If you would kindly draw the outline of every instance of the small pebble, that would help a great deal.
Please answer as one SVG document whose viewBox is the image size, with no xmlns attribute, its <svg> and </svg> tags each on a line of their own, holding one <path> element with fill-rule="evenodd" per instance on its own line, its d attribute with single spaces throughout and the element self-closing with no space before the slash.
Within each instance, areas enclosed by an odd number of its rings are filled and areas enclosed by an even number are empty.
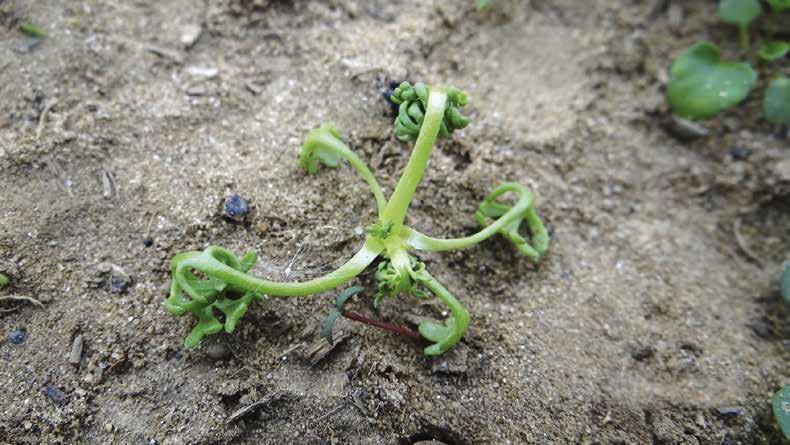
<svg viewBox="0 0 790 445">
<path fill-rule="evenodd" d="M 197 24 L 186 24 L 181 29 L 180 43 L 187 49 L 192 47 L 198 40 L 202 32 L 201 26 Z"/>
<path fill-rule="evenodd" d="M 24 342 L 26 338 L 26 332 L 22 330 L 17 330 L 10 332 L 8 336 L 8 340 L 11 344 L 18 345 Z"/>
<path fill-rule="evenodd" d="M 680 141 L 689 141 L 701 138 L 706 137 L 710 134 L 710 130 L 698 123 L 672 115 L 666 123 L 666 128 L 670 134 Z"/>
<path fill-rule="evenodd" d="M 56 405 L 61 406 L 67 402 L 67 397 L 65 393 L 61 390 L 55 386 L 47 385 L 45 388 L 45 395 Z"/>
<path fill-rule="evenodd" d="M 744 407 L 734 406 L 728 407 L 720 407 L 716 409 L 719 415 L 726 417 L 733 417 L 740 416 L 746 413 L 746 409 Z"/>
<path fill-rule="evenodd" d="M 74 365 L 79 365 L 81 358 L 83 350 L 83 335 L 77 335 L 74 339 L 69 357 L 69 362 Z"/>
<path fill-rule="evenodd" d="M 249 205 L 246 200 L 242 198 L 237 194 L 233 194 L 233 195 L 226 199 L 224 206 L 224 212 L 225 216 L 232 218 L 237 218 L 242 217 L 249 212 Z"/>
<path fill-rule="evenodd" d="M 753 150 L 747 148 L 741 147 L 734 147 L 729 152 L 733 160 L 739 161 L 743 161 L 747 160 L 753 154 Z"/>
<path fill-rule="evenodd" d="M 113 429 L 113 425 L 110 423 L 106 423 L 104 427 L 106 432 L 108 433 L 112 433 Z"/>
<path fill-rule="evenodd" d="M 42 39 L 35 37 L 25 37 L 17 40 L 15 45 L 13 49 L 18 53 L 23 54 L 29 53 L 31 52 L 42 43 Z"/>
<path fill-rule="evenodd" d="M 217 361 L 226 359 L 230 356 L 230 352 L 224 343 L 220 342 L 215 343 L 211 343 L 206 346 L 206 355 L 210 358 Z"/>
<path fill-rule="evenodd" d="M 150 247 L 152 246 L 154 242 L 153 238 L 149 237 L 148 237 L 143 240 L 143 245 L 146 247 Z"/>
</svg>

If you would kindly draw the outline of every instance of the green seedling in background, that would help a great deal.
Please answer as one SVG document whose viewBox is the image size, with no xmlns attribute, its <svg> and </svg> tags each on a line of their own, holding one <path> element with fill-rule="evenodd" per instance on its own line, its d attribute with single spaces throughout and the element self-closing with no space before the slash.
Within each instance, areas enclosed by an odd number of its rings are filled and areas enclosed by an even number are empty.
<svg viewBox="0 0 790 445">
<path fill-rule="evenodd" d="M 4 287 L 10 283 L 10 282 L 9 278 L 5 275 L 1 273 L 0 274 L 0 288 Z"/>
<path fill-rule="evenodd" d="M 375 275 L 378 284 L 375 302 L 402 294 L 423 298 L 433 294 L 449 308 L 450 315 L 443 324 L 424 322 L 419 325 L 420 335 L 434 343 L 424 349 L 426 355 L 441 355 L 460 341 L 470 321 L 470 315 L 458 299 L 427 271 L 426 266 L 411 251 L 437 252 L 469 248 L 499 233 L 515 244 L 518 250 L 534 261 L 540 260 L 549 248 L 549 236 L 535 209 L 535 196 L 529 189 L 517 183 L 504 183 L 493 190 L 480 205 L 476 216 L 483 228 L 474 235 L 452 239 L 439 239 L 421 233 L 405 224 L 407 210 L 427 167 L 432 150 L 439 138 L 449 138 L 455 130 L 466 127 L 470 121 L 459 112 L 467 102 L 467 94 L 453 87 L 438 87 L 404 82 L 393 91 L 391 100 L 400 107 L 393 132 L 397 139 L 414 144 L 409 160 L 392 194 L 387 200 L 375 177 L 365 163 L 344 144 L 338 131 L 328 123 L 308 133 L 300 154 L 299 163 L 308 173 L 316 173 L 320 165 L 336 168 L 343 159 L 358 171 L 371 190 L 378 208 L 378 220 L 368 227 L 366 239 L 360 250 L 340 268 L 322 277 L 303 282 L 274 282 L 248 274 L 257 257 L 252 251 L 240 259 L 223 248 L 212 246 L 203 251 L 181 253 L 173 259 L 171 292 L 165 307 L 176 316 L 190 312 L 198 318 L 198 323 L 184 343 L 188 347 L 195 347 L 204 336 L 222 331 L 232 332 L 251 302 L 266 297 L 306 296 L 328 291 L 352 280 L 381 256 Z M 508 204 L 497 199 L 507 194 L 515 196 L 514 202 Z M 215 317 L 215 309 L 225 314 L 224 324 Z M 527 238 L 519 234 L 522 223 L 526 223 Z"/>
<path fill-rule="evenodd" d="M 491 0 L 475 0 L 475 4 L 477 12 L 478 11 L 482 11 L 488 9 L 491 5 Z"/>
<path fill-rule="evenodd" d="M 790 0 L 767 0 L 767 1 L 774 12 L 781 12 L 785 10 L 790 9 Z"/>
<path fill-rule="evenodd" d="M 739 103 L 747 96 L 757 79 L 757 75 L 748 63 L 741 63 L 721 60 L 720 51 L 715 45 L 706 42 L 702 42 L 685 51 L 673 64 L 670 71 L 671 79 L 668 86 L 667 95 L 670 104 L 675 112 L 683 117 L 694 119 L 711 117 L 723 110 Z"/>
<path fill-rule="evenodd" d="M 783 266 L 783 271 L 781 279 L 780 287 L 780 291 L 782 296 L 786 303 L 790 304 L 790 261 L 786 261 Z"/>
<path fill-rule="evenodd" d="M 671 76 L 667 91 L 667 99 L 674 114 L 693 120 L 709 118 L 742 102 L 748 95 L 757 83 L 758 75 L 749 62 L 723 61 L 718 47 L 708 42 L 701 42 L 683 52 L 673 64 L 670 71 Z M 749 49 L 749 27 L 763 13 L 759 0 L 722 0 L 719 4 L 718 12 L 721 19 L 726 22 L 737 25 L 740 33 L 741 45 L 744 49 Z M 787 99 L 786 80 L 782 75 L 772 80 L 765 92 L 763 103 L 764 118 L 773 124 L 790 125 L 790 103 Z M 757 52 L 757 56 L 764 62 L 776 64 L 785 58 L 790 50 L 790 43 L 768 39 L 764 41 Z M 790 8 L 790 1 L 786 0 L 769 1 L 773 15 Z"/>
<path fill-rule="evenodd" d="M 774 416 L 786 440 L 790 440 L 790 385 L 787 385 L 775 394 L 772 400 L 772 405 Z"/>
<path fill-rule="evenodd" d="M 785 57 L 790 49 L 790 44 L 779 41 L 772 41 L 764 44 L 758 51 L 758 55 L 763 61 L 773 62 Z"/>
<path fill-rule="evenodd" d="M 741 45 L 744 49 L 748 49 L 750 45 L 749 31 L 749 27 L 754 20 L 762 14 L 762 8 L 758 0 L 723 0 L 719 3 L 718 14 L 723 21 L 737 26 L 739 30 L 740 40 Z"/>
</svg>

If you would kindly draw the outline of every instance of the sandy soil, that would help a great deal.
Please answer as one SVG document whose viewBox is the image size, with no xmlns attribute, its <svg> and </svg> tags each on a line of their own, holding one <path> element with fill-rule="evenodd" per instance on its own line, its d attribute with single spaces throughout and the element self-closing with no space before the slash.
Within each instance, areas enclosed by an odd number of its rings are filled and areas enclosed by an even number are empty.
<svg viewBox="0 0 790 445">
<path fill-rule="evenodd" d="M 769 395 L 789 380 L 790 328 L 776 292 L 780 262 L 790 253 L 790 153 L 787 141 L 759 120 L 757 98 L 709 123 L 709 137 L 684 143 L 667 131 L 662 91 L 671 59 L 693 42 L 703 38 L 735 43 L 732 30 L 716 22 L 712 1 L 502 1 L 489 13 L 476 13 L 471 2 L 179 0 L 165 1 L 0 1 L 0 270 L 13 280 L 0 294 L 40 299 L 44 307 L 17 300 L 0 301 L 0 443 L 188 444 L 199 443 L 410 444 L 433 438 L 447 444 L 726 444 L 779 443 L 770 419 Z M 473 232 L 476 203 L 500 180 L 518 181 L 533 187 L 554 240 L 550 257 L 535 267 L 498 239 L 462 252 L 422 255 L 432 273 L 450 285 L 474 316 L 463 343 L 442 358 L 425 358 L 416 343 L 340 320 L 343 339 L 323 357 L 319 326 L 335 293 L 300 299 L 271 299 L 253 306 L 235 333 L 208 339 L 195 351 L 181 346 L 195 320 L 169 316 L 162 305 L 169 285 L 169 260 L 178 252 L 218 244 L 240 253 L 251 248 L 261 253 L 254 274 L 288 281 L 316 276 L 347 260 L 361 243 L 360 229 L 374 220 L 374 204 L 349 166 L 306 177 L 295 161 L 305 132 L 330 119 L 391 192 L 410 150 L 392 137 L 390 110 L 380 95 L 390 82 L 406 79 L 460 86 L 470 94 L 472 125 L 438 147 L 409 215 L 417 229 L 449 236 Z M 419 316 L 441 317 L 441 306 L 405 298 L 387 301 L 380 317 L 405 326 Z M 221 217 L 222 201 L 235 192 L 251 201 L 252 213 L 241 222 Z M 28 19 L 43 27 L 49 36 L 33 48 L 16 27 Z M 130 276 L 131 286 L 114 293 L 106 272 L 111 263 Z M 200 37 L 188 47 L 180 40 L 192 24 L 200 27 Z M 354 301 L 355 310 L 372 314 L 370 298 Z M 76 364 L 69 361 L 77 336 L 84 342 Z M 369 272 L 358 283 L 374 289 Z"/>
</svg>

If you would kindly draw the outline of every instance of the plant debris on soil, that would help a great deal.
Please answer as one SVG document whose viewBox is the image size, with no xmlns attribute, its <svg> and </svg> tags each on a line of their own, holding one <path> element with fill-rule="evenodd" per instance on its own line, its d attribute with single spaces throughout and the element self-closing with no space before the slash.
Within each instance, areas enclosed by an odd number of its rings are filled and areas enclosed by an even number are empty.
<svg viewBox="0 0 790 445">
<path fill-rule="evenodd" d="M 410 444 L 433 440 L 448 444 L 733 444 L 780 443 L 769 405 L 774 392 L 789 382 L 790 333 L 777 279 L 790 250 L 790 151 L 786 137 L 761 119 L 757 96 L 714 119 L 670 131 L 664 91 L 670 62 L 694 42 L 716 38 L 725 54 L 738 52 L 732 29 L 717 23 L 714 2 L 699 0 L 497 0 L 478 12 L 472 0 L 437 1 L 179 0 L 164 2 L 74 2 L 5 0 L 0 5 L 0 270 L 11 281 L 0 289 L 0 443 L 188 444 L 201 443 Z M 335 294 L 259 301 L 232 335 L 217 335 L 191 351 L 182 346 L 194 320 L 166 314 L 170 259 L 179 252 L 220 245 L 240 254 L 254 248 L 261 258 L 252 273 L 278 280 L 305 280 L 333 270 L 358 248 L 376 207 L 348 165 L 307 177 L 296 162 L 303 135 L 325 121 L 333 121 L 352 148 L 382 176 L 388 193 L 409 157 L 408 147 L 393 138 L 390 106 L 381 96 L 392 83 L 406 79 L 455 85 L 469 92 L 472 123 L 460 137 L 439 144 L 411 209 L 409 223 L 422 232 L 460 236 L 475 231 L 474 210 L 493 184 L 506 180 L 531 186 L 554 241 L 549 257 L 536 267 L 497 238 L 461 252 L 422 255 L 436 277 L 450 283 L 474 316 L 463 342 L 443 356 L 427 359 L 413 341 L 338 318 L 332 347 L 321 337 L 321 323 Z M 412 329 L 421 317 L 443 318 L 439 304 L 405 297 L 385 301 L 377 318 Z M 354 283 L 367 288 L 354 302 L 372 312 L 373 278 L 369 272 Z M 19 30 L 20 23 L 36 23 L 48 36 L 31 45 Z"/>
</svg>

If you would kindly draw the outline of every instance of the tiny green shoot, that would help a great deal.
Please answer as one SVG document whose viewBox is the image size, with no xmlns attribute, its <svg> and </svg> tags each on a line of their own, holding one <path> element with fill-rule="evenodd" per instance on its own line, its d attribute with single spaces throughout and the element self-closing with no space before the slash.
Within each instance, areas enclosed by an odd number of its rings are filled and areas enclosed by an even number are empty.
<svg viewBox="0 0 790 445">
<path fill-rule="evenodd" d="M 741 45 L 743 49 L 748 49 L 750 45 L 749 40 L 749 26 L 754 20 L 762 14 L 762 7 L 758 0 L 722 0 L 719 4 L 718 13 L 721 19 L 728 23 L 738 26 Z"/>
<path fill-rule="evenodd" d="M 491 5 L 491 0 L 475 0 L 475 4 L 477 12 L 478 11 L 482 11 L 488 9 Z"/>
<path fill-rule="evenodd" d="M 31 23 L 23 23 L 18 27 L 22 32 L 32 37 L 41 38 L 48 37 L 45 31 L 39 27 Z"/>
<path fill-rule="evenodd" d="M 772 400 L 772 407 L 775 418 L 786 440 L 790 440 L 790 385 L 786 385 L 780 391 L 776 392 Z"/>
<path fill-rule="evenodd" d="M 790 261 L 786 261 L 783 265 L 783 269 L 780 286 L 780 290 L 782 297 L 786 303 L 790 304 Z"/>
<path fill-rule="evenodd" d="M 370 188 L 378 209 L 378 219 L 367 228 L 365 242 L 356 254 L 336 270 L 324 276 L 303 282 L 279 282 L 262 279 L 248 273 L 258 257 L 252 251 L 240 259 L 229 251 L 212 245 L 204 250 L 177 254 L 172 261 L 172 279 L 170 295 L 166 302 L 167 311 L 177 316 L 192 313 L 199 321 L 185 341 L 185 347 L 196 347 L 203 337 L 221 331 L 231 333 L 251 302 L 270 297 L 306 296 L 328 291 L 352 280 L 381 256 L 374 276 L 378 282 L 374 303 L 379 304 L 384 298 L 404 294 L 424 299 L 432 294 L 446 305 L 450 314 L 444 323 L 422 322 L 418 333 L 433 343 L 424 349 L 425 355 L 434 356 L 446 352 L 461 340 L 470 322 L 470 314 L 457 298 L 435 278 L 412 251 L 437 252 L 469 248 L 497 234 L 512 242 L 516 248 L 534 262 L 542 259 L 549 246 L 549 236 L 535 209 L 535 197 L 529 189 L 517 183 L 504 183 L 493 190 L 479 206 L 476 217 L 482 229 L 471 236 L 449 239 L 434 238 L 405 225 L 407 211 L 427 167 L 432 150 L 439 138 L 448 138 L 457 130 L 468 126 L 469 119 L 461 115 L 460 109 L 468 103 L 467 95 L 457 88 L 431 86 L 421 83 L 411 84 L 404 82 L 393 91 L 392 101 L 400 107 L 393 132 L 398 140 L 415 143 L 409 160 L 392 194 L 387 199 L 374 175 L 363 161 L 345 145 L 339 132 L 328 123 L 308 133 L 299 158 L 300 165 L 309 173 L 316 173 L 320 165 L 335 167 L 344 159 L 357 171 Z M 418 334 L 342 310 L 348 298 L 361 291 L 351 287 L 336 300 L 336 311 L 324 324 L 324 336 L 330 339 L 333 323 L 341 316 L 410 336 Z M 501 200 L 506 194 L 516 197 L 511 204 Z M 523 235 L 520 229 L 523 222 L 526 226 Z M 224 313 L 223 323 L 216 316 Z"/>
<path fill-rule="evenodd" d="M 4 274 L 0 273 L 0 288 L 4 287 L 10 283 L 10 281 L 8 277 Z"/>
</svg>

